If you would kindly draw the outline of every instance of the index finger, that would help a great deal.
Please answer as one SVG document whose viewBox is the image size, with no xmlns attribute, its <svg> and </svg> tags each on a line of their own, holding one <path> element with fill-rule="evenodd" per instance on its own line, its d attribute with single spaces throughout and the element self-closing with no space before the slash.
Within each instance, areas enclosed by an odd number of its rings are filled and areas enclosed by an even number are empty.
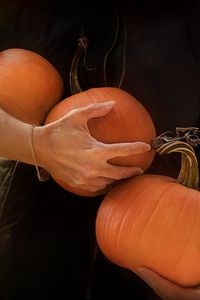
<svg viewBox="0 0 200 300">
<path fill-rule="evenodd" d="M 109 113 L 109 112 L 112 108 L 114 106 L 115 102 L 111 100 L 111 101 L 102 102 L 98 103 L 94 103 L 78 108 L 76 108 L 70 111 L 67 115 L 71 117 L 75 122 L 81 125 L 86 124 L 89 119 L 93 118 L 100 117 L 104 116 Z"/>
<path fill-rule="evenodd" d="M 151 148 L 150 144 L 143 142 L 126 142 L 124 143 L 105 144 L 104 143 L 103 149 L 104 147 L 105 155 L 106 159 L 110 159 L 116 157 L 133 155 L 134 154 L 140 154 L 151 150 Z"/>
</svg>

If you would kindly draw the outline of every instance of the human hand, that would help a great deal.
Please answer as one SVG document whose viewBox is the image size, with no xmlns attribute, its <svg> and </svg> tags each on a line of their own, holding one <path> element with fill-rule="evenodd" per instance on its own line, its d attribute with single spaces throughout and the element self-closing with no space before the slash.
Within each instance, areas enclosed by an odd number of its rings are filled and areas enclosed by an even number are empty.
<svg viewBox="0 0 200 300">
<path fill-rule="evenodd" d="M 184 288 L 177 285 L 167 280 L 161 276 L 157 273 L 149 269 L 145 268 L 142 268 L 138 270 L 137 274 L 164 300 L 200 300 L 200 288 Z"/>
<path fill-rule="evenodd" d="M 140 168 L 132 166 L 114 166 L 108 163 L 109 160 L 115 157 L 141 153 L 150 150 L 150 145 L 143 142 L 106 144 L 102 143 L 91 136 L 88 128 L 87 123 L 90 118 L 98 117 L 106 115 L 112 109 L 114 102 L 109 100 L 108 102 L 92 104 L 81 108 L 75 109 L 60 119 L 48 124 L 44 126 L 35 127 L 34 131 L 33 142 L 38 164 L 45 169 L 54 177 L 65 181 L 72 186 L 88 190 L 94 192 L 103 189 L 109 184 L 116 180 L 127 178 L 144 173 Z"/>
</svg>

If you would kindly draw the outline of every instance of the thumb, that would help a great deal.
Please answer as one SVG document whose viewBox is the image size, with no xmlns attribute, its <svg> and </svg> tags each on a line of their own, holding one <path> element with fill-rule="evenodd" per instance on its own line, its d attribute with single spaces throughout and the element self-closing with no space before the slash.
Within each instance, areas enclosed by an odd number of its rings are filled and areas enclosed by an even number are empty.
<svg viewBox="0 0 200 300">
<path fill-rule="evenodd" d="M 139 268 L 136 273 L 164 300 L 200 300 L 200 292 L 199 288 L 194 289 L 190 288 L 185 288 L 178 285 L 172 282 L 161 276 L 157 273 L 149 269 L 145 268 Z"/>
</svg>

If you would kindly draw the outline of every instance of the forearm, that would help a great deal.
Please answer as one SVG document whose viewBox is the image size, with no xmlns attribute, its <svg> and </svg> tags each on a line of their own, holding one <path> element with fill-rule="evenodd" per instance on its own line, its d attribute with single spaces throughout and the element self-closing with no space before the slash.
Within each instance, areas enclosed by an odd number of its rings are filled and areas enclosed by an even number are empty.
<svg viewBox="0 0 200 300">
<path fill-rule="evenodd" d="M 29 137 L 28 139 L 30 125 L 26 123 L 19 121 L 21 120 L 16 119 L 1 109 L 0 110 L 0 156 L 13 160 L 17 160 L 32 164 L 33 163 L 30 150 L 29 143 Z"/>
</svg>

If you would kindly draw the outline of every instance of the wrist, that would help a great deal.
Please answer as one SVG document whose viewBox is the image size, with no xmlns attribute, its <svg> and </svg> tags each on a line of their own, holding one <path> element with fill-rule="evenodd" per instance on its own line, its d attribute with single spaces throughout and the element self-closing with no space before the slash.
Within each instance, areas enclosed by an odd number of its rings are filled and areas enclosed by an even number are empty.
<svg viewBox="0 0 200 300">
<path fill-rule="evenodd" d="M 48 165 L 48 153 L 47 155 L 48 149 L 48 126 L 44 125 L 45 126 L 32 126 L 34 127 L 32 131 L 32 144 L 36 161 L 37 161 L 37 165 L 42 168 L 46 168 Z M 34 160 L 34 156 L 33 158 L 32 162 Z M 32 152 L 31 150 L 30 148 L 30 152 Z"/>
<path fill-rule="evenodd" d="M 35 166 L 37 174 L 38 179 L 41 181 L 45 181 L 49 179 L 49 175 L 47 171 L 39 167 L 37 160 L 35 151 L 33 141 L 33 133 L 36 126 L 32 124 L 29 126 L 28 137 L 29 147 L 31 154 L 34 166 Z"/>
</svg>

